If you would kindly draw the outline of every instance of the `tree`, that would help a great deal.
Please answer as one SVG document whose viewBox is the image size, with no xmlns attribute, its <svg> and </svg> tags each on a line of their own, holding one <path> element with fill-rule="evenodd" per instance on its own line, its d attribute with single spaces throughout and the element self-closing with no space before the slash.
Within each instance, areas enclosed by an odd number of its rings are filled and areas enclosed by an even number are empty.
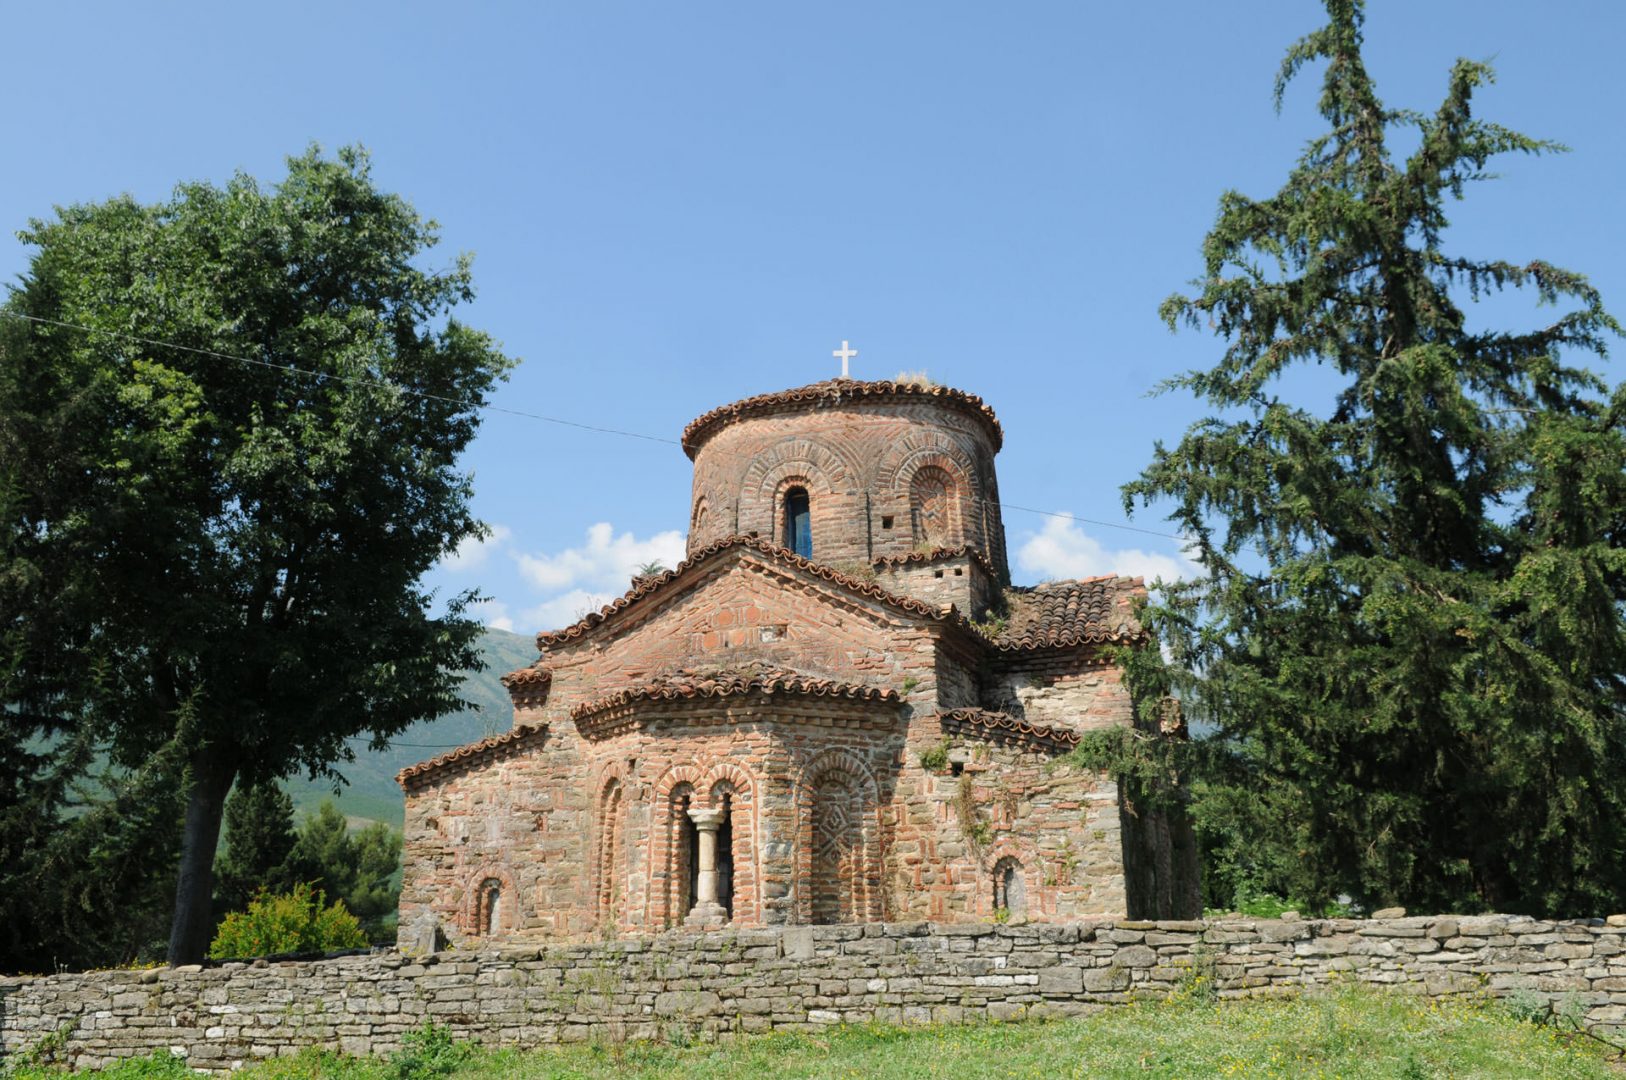
<svg viewBox="0 0 1626 1080">
<path fill-rule="evenodd" d="M 401 869 L 402 834 L 381 822 L 374 822 L 352 835 L 347 821 L 330 800 L 324 800 L 315 812 L 305 816 L 288 859 L 289 872 L 295 879 L 315 885 L 331 896 L 341 899 L 374 938 L 383 936 L 398 907 L 400 888 L 397 875 Z"/>
<path fill-rule="evenodd" d="M 455 464 L 476 431 L 485 397 L 510 364 L 488 337 L 449 317 L 473 292 L 467 256 L 433 272 L 417 265 L 438 235 L 403 199 L 376 189 L 365 153 L 347 148 L 332 161 L 314 149 L 288 161 L 288 176 L 269 191 L 242 174 L 224 186 L 184 183 L 166 203 L 145 207 L 128 198 L 63 209 L 20 234 L 35 250 L 28 273 L 0 310 L 13 325 L 0 340 L 0 488 L 7 538 L 1 574 L 23 605 L 6 612 L 5 705 L 22 727 L 90 734 L 116 765 L 130 768 L 162 752 L 183 761 L 187 799 L 169 954 L 175 964 L 200 960 L 209 941 L 211 873 L 224 800 L 234 781 L 254 784 L 302 769 L 323 776 L 354 756 L 347 740 L 368 732 L 379 745 L 409 725 L 459 708 L 459 672 L 479 665 L 465 594 L 436 618 L 418 579 L 439 557 L 484 528 L 469 514 L 470 480 Z"/>
<path fill-rule="evenodd" d="M 1319 109 L 1330 129 L 1311 143 L 1279 192 L 1263 200 L 1228 191 L 1205 243 L 1200 292 L 1164 303 L 1168 323 L 1211 327 L 1227 344 L 1216 366 L 1172 380 L 1223 414 L 1198 422 L 1125 488 L 1125 507 L 1172 499 L 1171 519 L 1194 539 L 1205 577 L 1173 588 L 1147 613 L 1173 657 L 1159 678 L 1181 689 L 1189 714 L 1218 726 L 1213 759 L 1196 810 L 1210 845 L 1230 834 L 1219 869 L 1321 903 L 1344 891 L 1359 900 L 1577 915 L 1617 908 L 1626 891 L 1626 489 L 1626 396 L 1563 355 L 1596 353 L 1619 328 L 1584 277 L 1544 263 L 1479 259 L 1445 251 L 1446 209 L 1497 155 L 1562 149 L 1475 118 L 1470 100 L 1492 74 L 1484 64 L 1457 61 L 1435 114 L 1385 109 L 1363 66 L 1360 0 L 1325 0 L 1330 22 L 1290 48 L 1277 81 L 1277 99 L 1304 65 L 1326 62 Z M 1535 329 L 1473 329 L 1463 302 L 1518 288 L 1563 311 Z M 1332 407 L 1319 412 L 1287 401 L 1279 377 L 1298 364 L 1318 364 L 1338 385 Z M 1415 150 L 1398 162 L 1386 142 L 1396 128 L 1412 128 Z"/>
<path fill-rule="evenodd" d="M 262 889 L 277 893 L 286 893 L 298 879 L 292 861 L 296 840 L 292 799 L 276 782 L 269 781 L 251 785 L 240 785 L 227 800 L 224 811 L 225 853 L 217 862 L 215 872 L 218 887 L 216 905 L 220 913 L 243 910 Z"/>
</svg>

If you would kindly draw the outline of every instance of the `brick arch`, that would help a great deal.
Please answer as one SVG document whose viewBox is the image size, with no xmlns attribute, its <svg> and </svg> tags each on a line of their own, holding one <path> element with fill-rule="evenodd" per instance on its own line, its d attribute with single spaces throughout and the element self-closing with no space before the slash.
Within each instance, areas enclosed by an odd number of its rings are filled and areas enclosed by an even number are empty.
<svg viewBox="0 0 1626 1080">
<path fill-rule="evenodd" d="M 977 863 L 977 879 L 972 910 L 978 914 L 992 915 L 995 909 L 994 899 L 996 877 L 1007 863 L 1016 862 L 1023 880 L 1027 911 L 1031 914 L 1039 909 L 1040 888 L 1043 883 L 1043 866 L 1038 848 L 1030 838 L 1004 834 L 985 850 Z"/>
<path fill-rule="evenodd" d="M 943 468 L 966 485 L 967 495 L 976 496 L 982 493 L 982 471 L 972 451 L 960 441 L 938 431 L 921 431 L 899 440 L 890 447 L 878 467 L 875 480 L 875 489 L 878 496 L 906 492 L 915 472 L 923 466 L 934 465 Z"/>
<path fill-rule="evenodd" d="M 701 791 L 707 788 L 705 766 L 691 763 L 670 766 L 655 782 L 649 833 L 649 875 L 647 901 L 648 925 L 656 930 L 680 925 L 687 912 L 684 902 L 687 895 L 689 868 L 681 842 L 686 824 L 682 809 L 686 801 L 698 806 Z"/>
<path fill-rule="evenodd" d="M 501 936 L 517 929 L 521 922 L 520 897 L 512 869 L 507 864 L 487 862 L 465 878 L 465 887 L 459 914 L 459 921 L 464 932 L 471 937 Z M 498 891 L 495 906 L 487 883 L 495 883 Z"/>
<path fill-rule="evenodd" d="M 627 823 L 630 796 L 624 767 L 618 762 L 610 765 L 599 776 L 593 809 L 593 843 L 592 904 L 596 924 L 613 927 L 627 921 L 628 875 Z"/>
<path fill-rule="evenodd" d="M 952 515 L 952 532 L 944 546 L 973 545 L 988 554 L 1003 575 L 1004 559 L 1003 525 L 995 495 L 995 480 L 992 465 L 968 439 L 957 440 L 942 432 L 925 431 L 900 440 L 889 451 L 878 470 L 873 499 L 872 514 L 893 517 L 901 524 L 912 522 L 913 509 L 912 490 L 916 476 L 929 467 L 942 469 L 954 482 L 957 489 Z M 911 547 L 915 541 L 910 531 L 903 532 Z"/>
<path fill-rule="evenodd" d="M 755 454 L 739 482 L 739 529 L 781 542 L 783 527 L 781 511 L 783 493 L 793 486 L 804 486 L 809 493 L 815 556 L 822 547 L 829 546 L 835 530 L 841 529 L 846 511 L 838 507 L 838 496 L 848 496 L 859 487 L 859 474 L 855 462 L 824 439 L 797 435 Z"/>
<path fill-rule="evenodd" d="M 885 917 L 882 882 L 884 852 L 879 817 L 879 789 L 873 770 L 851 751 L 829 748 L 812 756 L 799 770 L 795 787 L 796 804 L 795 909 L 798 921 L 879 921 Z"/>
<path fill-rule="evenodd" d="M 732 761 L 716 761 L 707 766 L 703 783 L 698 786 L 706 805 L 720 808 L 724 792 L 730 795 L 733 878 L 733 919 L 735 923 L 754 925 L 761 921 L 761 846 L 759 836 L 760 807 L 758 801 L 759 785 L 750 771 Z"/>
</svg>

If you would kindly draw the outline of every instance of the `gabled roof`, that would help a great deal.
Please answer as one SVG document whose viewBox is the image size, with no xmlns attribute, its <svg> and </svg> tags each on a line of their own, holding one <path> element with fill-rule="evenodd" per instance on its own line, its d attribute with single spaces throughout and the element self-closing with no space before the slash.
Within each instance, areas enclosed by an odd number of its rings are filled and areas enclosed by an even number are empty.
<svg viewBox="0 0 1626 1080">
<path fill-rule="evenodd" d="M 1145 632 L 1135 614 L 1135 602 L 1146 595 L 1144 579 L 1111 575 L 1008 589 L 1005 595 L 1008 607 L 1005 623 L 990 639 L 1000 650 L 1020 650 L 1069 646 L 1090 643 L 1128 643 L 1143 639 Z"/>
<path fill-rule="evenodd" d="M 1064 728 L 1030 724 L 1004 713 L 974 708 L 964 708 L 938 713 L 938 721 L 946 729 L 957 729 L 976 735 L 1034 745 L 1044 749 L 1067 751 L 1077 746 L 1081 738 L 1077 732 Z"/>
<path fill-rule="evenodd" d="M 963 615 L 951 606 L 939 607 L 893 593 L 874 584 L 797 555 L 786 548 L 754 536 L 733 536 L 718 540 L 697 550 L 671 570 L 642 578 L 623 596 L 568 627 L 538 634 L 537 645 L 540 651 L 577 639 L 654 594 L 665 591 L 700 565 L 719 553 L 733 549 L 759 553 L 778 563 L 799 569 L 845 589 L 915 616 L 942 621 L 954 621 L 968 626 Z"/>
<path fill-rule="evenodd" d="M 670 702 L 725 698 L 740 695 L 794 695 L 838 698 L 860 702 L 899 703 L 902 699 L 896 690 L 840 680 L 762 662 L 726 666 L 678 669 L 659 675 L 647 682 L 576 706 L 571 711 L 572 718 L 578 721 L 610 709 L 643 701 Z"/>
<path fill-rule="evenodd" d="M 979 396 L 949 387 L 914 381 L 864 381 L 837 378 L 792 389 L 753 396 L 706 412 L 685 427 L 681 440 L 684 451 L 692 459 L 705 440 L 725 425 L 741 418 L 790 411 L 798 411 L 862 401 L 930 401 L 940 403 L 981 421 L 991 436 L 994 451 L 1002 446 L 1002 429 L 993 411 Z"/>
<path fill-rule="evenodd" d="M 530 742 L 545 736 L 547 729 L 546 725 L 515 729 L 505 734 L 490 737 L 458 748 L 444 754 L 401 770 L 396 777 L 397 783 L 406 790 L 426 783 L 435 776 L 454 768 L 480 765 L 509 756 L 517 752 Z"/>
</svg>

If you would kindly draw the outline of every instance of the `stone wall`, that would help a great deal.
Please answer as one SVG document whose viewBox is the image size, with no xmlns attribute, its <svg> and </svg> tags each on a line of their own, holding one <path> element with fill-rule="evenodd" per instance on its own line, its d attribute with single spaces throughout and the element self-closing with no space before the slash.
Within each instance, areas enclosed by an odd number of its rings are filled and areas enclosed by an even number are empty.
<svg viewBox="0 0 1626 1080">
<path fill-rule="evenodd" d="M 1072 1016 L 1135 999 L 1165 995 L 1199 973 L 1210 974 L 1225 998 L 1362 982 L 1433 995 L 1533 993 L 1554 997 L 1573 994 L 1597 1035 L 1626 1037 L 1626 918 L 1552 923 L 1510 916 L 1440 916 L 1377 920 L 1166 922 L 1113 922 L 1057 925 L 921 924 L 777 928 L 538 948 L 442 953 L 419 959 L 388 953 L 311 961 L 0 979 L 0 1045 L 9 1056 L 65 1032 L 62 1059 L 81 1068 L 165 1048 L 187 1055 L 197 1069 L 224 1070 L 248 1061 L 318 1045 L 356 1054 L 385 1054 L 400 1046 L 402 1034 L 429 1019 L 485 1044 L 532 1044 L 588 1040 L 712 1038 L 775 1030 L 808 1031 L 843 1022 L 928 1023 Z"/>
</svg>

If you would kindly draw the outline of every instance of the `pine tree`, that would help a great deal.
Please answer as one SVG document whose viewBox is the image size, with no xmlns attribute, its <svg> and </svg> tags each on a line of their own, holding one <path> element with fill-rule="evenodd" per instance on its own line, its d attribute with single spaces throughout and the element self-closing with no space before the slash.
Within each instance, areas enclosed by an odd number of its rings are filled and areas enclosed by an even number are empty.
<svg viewBox="0 0 1626 1080">
<path fill-rule="evenodd" d="M 291 860 L 296 842 L 293 802 L 275 781 L 239 786 L 227 800 L 224 815 L 226 850 L 215 867 L 218 886 L 217 913 L 246 910 L 248 904 L 262 888 L 275 893 L 285 892 L 297 881 Z"/>
<path fill-rule="evenodd" d="M 1169 500 L 1206 573 L 1147 611 L 1173 659 L 1157 676 L 1182 691 L 1189 715 L 1217 726 L 1196 808 L 1221 890 L 1251 881 L 1322 903 L 1345 891 L 1362 902 L 1580 915 L 1619 909 L 1626 891 L 1626 441 L 1626 395 L 1564 357 L 1604 351 L 1618 327 L 1584 277 L 1545 263 L 1473 258 L 1445 250 L 1446 209 L 1497 155 L 1561 150 L 1474 117 L 1471 98 L 1493 75 L 1485 64 L 1457 61 L 1443 102 L 1431 116 L 1383 106 L 1363 65 L 1360 0 L 1325 0 L 1330 22 L 1290 48 L 1277 81 L 1277 102 L 1301 67 L 1326 62 L 1319 109 L 1330 129 L 1310 144 L 1278 194 L 1259 200 L 1228 191 L 1205 245 L 1200 292 L 1164 303 L 1167 322 L 1212 328 L 1226 346 L 1216 366 L 1172 381 L 1216 409 L 1125 488 L 1126 506 Z M 1504 290 L 1525 290 L 1561 312 L 1535 329 L 1473 329 L 1464 304 Z M 1317 411 L 1284 398 L 1280 376 L 1299 364 L 1317 364 L 1339 381 L 1334 405 Z M 1397 129 L 1411 129 L 1409 156 L 1397 162 L 1387 142 Z"/>
</svg>

